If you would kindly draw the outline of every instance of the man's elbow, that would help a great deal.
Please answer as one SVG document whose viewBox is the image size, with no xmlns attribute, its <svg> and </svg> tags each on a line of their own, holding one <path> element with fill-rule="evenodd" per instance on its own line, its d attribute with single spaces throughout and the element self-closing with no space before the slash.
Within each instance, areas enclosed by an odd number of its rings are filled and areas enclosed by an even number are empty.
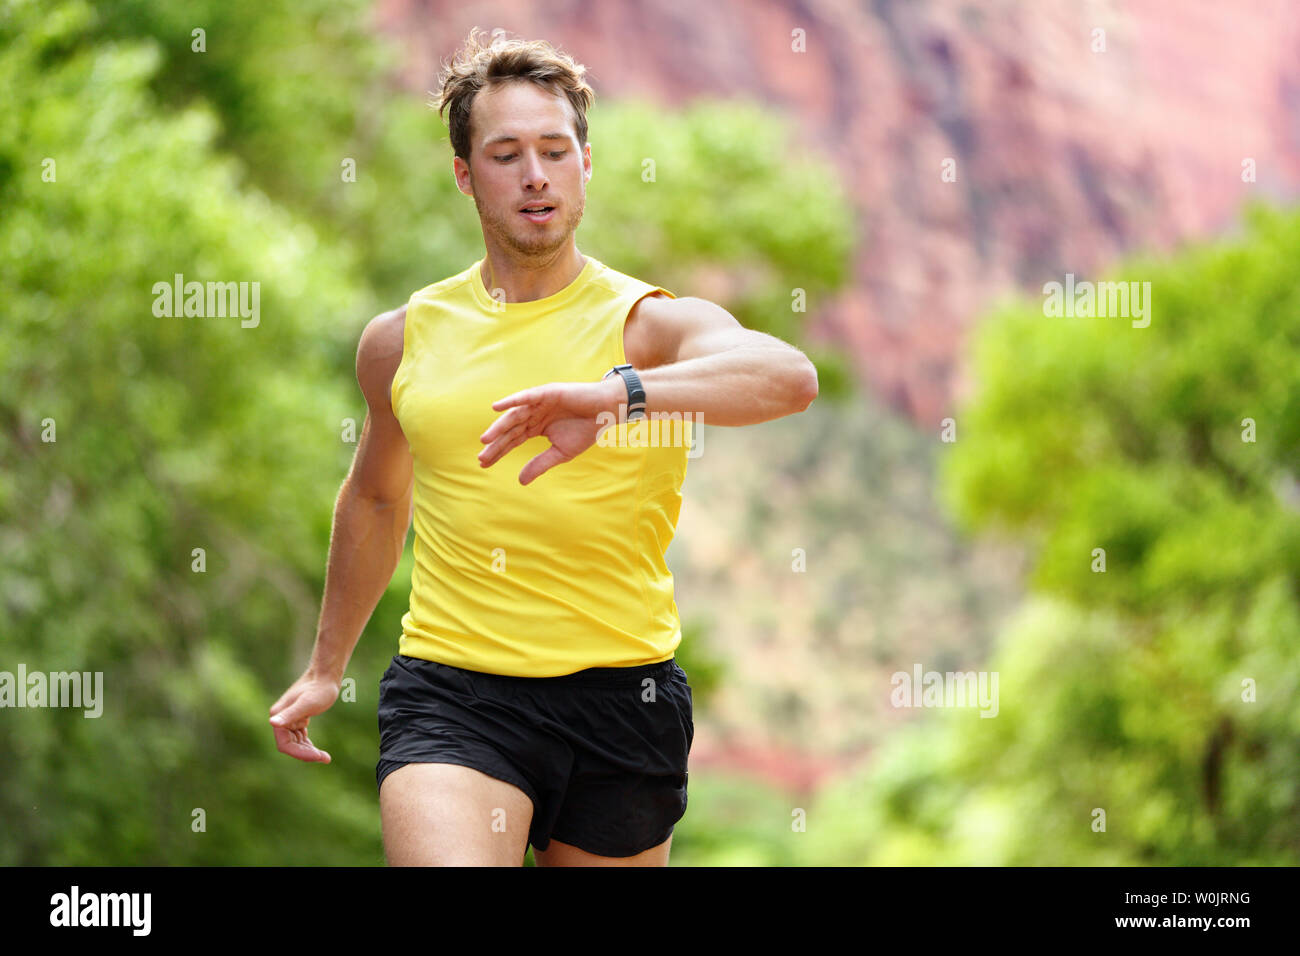
<svg viewBox="0 0 1300 956">
<path fill-rule="evenodd" d="M 811 361 L 804 358 L 805 367 L 799 378 L 799 383 L 796 390 L 797 399 L 796 412 L 801 412 L 807 409 L 816 398 L 819 390 L 819 382 L 816 367 Z"/>
</svg>

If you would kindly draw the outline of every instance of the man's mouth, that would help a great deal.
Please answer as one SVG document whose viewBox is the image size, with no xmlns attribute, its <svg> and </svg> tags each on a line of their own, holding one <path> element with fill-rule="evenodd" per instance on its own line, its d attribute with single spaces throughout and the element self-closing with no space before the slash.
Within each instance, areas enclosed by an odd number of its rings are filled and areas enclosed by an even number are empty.
<svg viewBox="0 0 1300 956">
<path fill-rule="evenodd" d="M 552 218 L 555 211 L 555 207 L 548 204 L 538 204 L 525 207 L 519 211 L 531 221 L 537 223 L 543 223 L 548 221 Z"/>
</svg>

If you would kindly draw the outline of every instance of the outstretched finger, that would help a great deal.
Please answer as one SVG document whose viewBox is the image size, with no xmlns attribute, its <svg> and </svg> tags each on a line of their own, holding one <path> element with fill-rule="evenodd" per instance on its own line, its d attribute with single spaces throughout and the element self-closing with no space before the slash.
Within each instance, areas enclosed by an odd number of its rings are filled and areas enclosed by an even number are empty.
<svg viewBox="0 0 1300 956">
<path fill-rule="evenodd" d="M 528 407 L 523 406 L 510 409 L 496 419 L 480 437 L 480 441 L 486 444 L 491 442 L 504 432 L 515 426 L 521 418 L 526 418 L 530 411 Z"/>
<path fill-rule="evenodd" d="M 539 398 L 539 389 L 533 388 L 517 392 L 496 401 L 490 406 L 495 410 L 501 410 L 534 402 Z"/>
<path fill-rule="evenodd" d="M 524 428 L 526 423 L 520 423 L 499 438 L 481 452 L 478 457 L 482 467 L 487 468 L 527 438 Z"/>
<path fill-rule="evenodd" d="M 555 465 L 568 461 L 569 457 L 552 444 L 547 450 L 536 456 L 527 463 L 519 475 L 520 484 L 526 485 Z"/>
</svg>

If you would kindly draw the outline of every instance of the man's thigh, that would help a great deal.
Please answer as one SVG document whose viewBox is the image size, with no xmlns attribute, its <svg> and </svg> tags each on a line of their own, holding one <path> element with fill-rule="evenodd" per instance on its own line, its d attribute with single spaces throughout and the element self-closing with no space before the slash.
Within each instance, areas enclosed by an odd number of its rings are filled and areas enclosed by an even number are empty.
<svg viewBox="0 0 1300 956">
<path fill-rule="evenodd" d="M 627 857 L 609 857 L 593 854 L 554 839 L 550 840 L 547 850 L 543 851 L 533 848 L 534 858 L 536 866 L 667 866 L 672 838 L 671 834 L 663 843 L 635 855 Z"/>
<path fill-rule="evenodd" d="M 387 774 L 379 790 L 385 855 L 390 866 L 522 866 L 525 855 L 533 809 L 531 798 L 520 788 L 470 767 L 439 763 L 409 763 Z"/>
</svg>

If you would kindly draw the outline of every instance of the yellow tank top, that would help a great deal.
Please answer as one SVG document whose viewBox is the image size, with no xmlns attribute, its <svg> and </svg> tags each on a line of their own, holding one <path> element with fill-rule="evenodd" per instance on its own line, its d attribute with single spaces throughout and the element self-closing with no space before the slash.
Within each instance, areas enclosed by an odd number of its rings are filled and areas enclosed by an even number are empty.
<svg viewBox="0 0 1300 956">
<path fill-rule="evenodd" d="M 559 676 L 586 668 L 636 666 L 671 659 L 682 634 L 665 552 L 675 533 L 691 435 L 689 420 L 680 430 L 634 422 L 609 428 L 602 441 L 523 486 L 517 477 L 526 462 L 550 446 L 544 435 L 526 440 L 486 470 L 479 465 L 480 435 L 501 415 L 490 403 L 527 387 L 554 382 L 596 382 L 614 365 L 624 363 L 623 329 L 630 308 L 642 297 L 661 288 L 619 273 L 589 256 L 580 274 L 568 287 L 542 300 L 498 304 L 484 287 L 478 264 L 412 294 L 406 312 L 403 356 L 391 386 L 392 405 L 411 448 L 414 465 L 414 565 L 409 608 L 402 621 L 399 653 L 481 672 L 519 676 Z"/>
</svg>

